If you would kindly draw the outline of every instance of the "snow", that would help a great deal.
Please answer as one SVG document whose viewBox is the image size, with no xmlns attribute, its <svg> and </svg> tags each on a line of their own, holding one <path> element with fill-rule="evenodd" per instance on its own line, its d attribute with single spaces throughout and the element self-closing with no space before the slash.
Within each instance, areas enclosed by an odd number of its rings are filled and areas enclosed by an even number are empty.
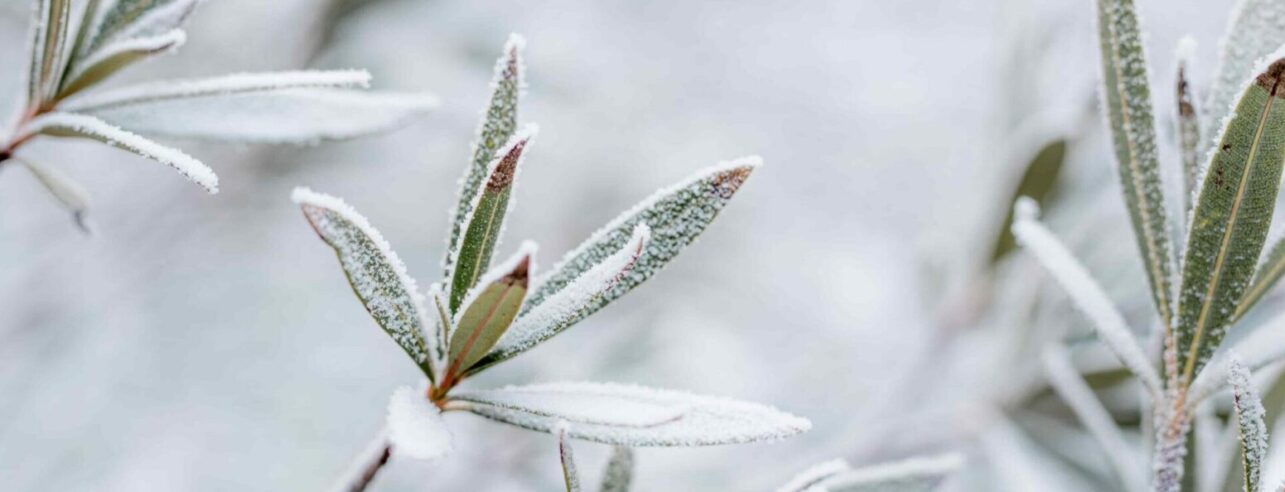
<svg viewBox="0 0 1285 492">
<path fill-rule="evenodd" d="M 34 120 L 27 128 L 32 132 L 52 134 L 68 134 L 93 138 L 109 145 L 127 150 L 142 156 L 165 164 L 173 168 L 186 178 L 204 188 L 210 193 L 218 193 L 218 179 L 212 169 L 196 159 L 176 149 L 170 148 L 138 135 L 114 126 L 91 116 L 67 113 L 49 113 Z"/>
<path fill-rule="evenodd" d="M 1161 385 L 1159 376 L 1129 329 L 1123 317 L 1115 307 L 1100 286 L 1057 238 L 1038 221 L 1038 206 L 1031 198 L 1023 197 L 1016 203 L 1012 230 L 1019 244 L 1028 250 L 1053 276 L 1066 291 L 1077 307 L 1092 321 L 1092 325 L 1101 339 L 1139 379 L 1151 393 L 1153 397 L 1159 397 Z"/>
<path fill-rule="evenodd" d="M 1239 428 L 1242 451 L 1244 459 L 1247 490 L 1261 490 L 1261 471 L 1264 466 L 1268 451 L 1268 430 L 1264 422 L 1265 410 L 1257 391 L 1252 385 L 1250 371 L 1234 352 L 1228 355 L 1228 382 L 1233 387 L 1234 403 Z"/>
<path fill-rule="evenodd" d="M 567 431 L 570 437 L 597 442 L 635 447 L 650 446 L 696 446 L 741 443 L 782 439 L 807 431 L 811 426 L 809 421 L 763 405 L 728 399 L 694 395 L 684 392 L 610 383 L 565 382 L 506 387 L 494 390 L 463 392 L 454 395 L 452 402 L 462 403 L 464 409 L 485 417 L 540 432 L 556 432 L 557 422 L 565 420 L 576 425 Z"/>
<path fill-rule="evenodd" d="M 568 440 L 567 435 L 571 425 L 566 421 L 559 421 L 555 426 L 555 433 L 557 434 L 559 442 L 559 453 L 566 485 L 567 492 L 579 492 L 581 489 L 581 482 L 572 447 Z"/>
<path fill-rule="evenodd" d="M 651 229 L 645 224 L 640 224 L 634 228 L 629 241 L 621 249 L 581 275 L 537 307 L 519 316 L 496 346 L 492 352 L 502 358 L 509 358 L 553 337 L 583 317 L 585 311 L 600 296 L 607 291 L 636 265 L 638 259 L 650 245 Z"/>
<path fill-rule="evenodd" d="M 659 271 L 702 232 L 721 210 L 754 170 L 762 165 L 762 159 L 754 155 L 725 162 L 697 172 L 674 185 L 660 189 L 608 223 L 571 251 L 548 273 L 536 281 L 537 286 L 523 312 L 531 310 L 568 285 L 584 272 L 621 249 L 628 240 L 636 224 L 645 223 L 652 229 L 652 245 L 625 277 L 586 308 L 586 316 L 626 293 Z"/>
<path fill-rule="evenodd" d="M 300 205 L 318 235 L 335 249 L 354 291 L 366 306 L 371 315 L 396 342 L 419 364 L 425 363 L 429 354 L 429 348 L 424 329 L 427 320 L 423 296 L 419 291 L 413 278 L 408 275 L 404 264 L 382 235 L 364 217 L 341 199 L 298 186 L 291 194 L 292 201 Z"/>
<path fill-rule="evenodd" d="M 241 93 L 280 91 L 304 88 L 368 88 L 372 76 L 366 70 L 304 70 L 294 71 L 231 74 L 209 78 L 187 79 L 148 82 L 71 99 L 61 105 L 65 110 L 78 112 L 101 111 L 116 107 L 158 102 L 173 99 L 228 96 Z"/>
<path fill-rule="evenodd" d="M 431 460 L 441 458 L 452 451 L 451 435 L 442 418 L 440 410 L 429 401 L 423 393 L 406 386 L 396 389 L 388 404 L 387 423 L 390 443 L 394 454 L 422 460 Z"/>
</svg>

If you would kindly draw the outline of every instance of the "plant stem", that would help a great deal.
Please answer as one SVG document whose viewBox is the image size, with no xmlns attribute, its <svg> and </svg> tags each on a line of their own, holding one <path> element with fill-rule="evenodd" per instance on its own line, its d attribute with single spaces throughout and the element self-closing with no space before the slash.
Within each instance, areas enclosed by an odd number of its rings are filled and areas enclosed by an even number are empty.
<svg viewBox="0 0 1285 492">
<path fill-rule="evenodd" d="M 387 434 L 387 428 L 382 428 L 378 434 L 356 458 L 349 468 L 331 488 L 331 492 L 362 492 L 366 489 L 383 466 L 388 462 L 391 452 L 391 447 Z"/>
</svg>

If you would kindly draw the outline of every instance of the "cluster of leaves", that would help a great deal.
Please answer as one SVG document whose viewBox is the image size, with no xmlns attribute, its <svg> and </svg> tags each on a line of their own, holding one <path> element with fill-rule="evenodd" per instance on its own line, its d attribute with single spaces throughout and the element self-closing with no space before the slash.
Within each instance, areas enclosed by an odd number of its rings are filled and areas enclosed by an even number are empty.
<svg viewBox="0 0 1285 492">
<path fill-rule="evenodd" d="M 1142 347 L 1104 291 L 1047 228 L 1038 222 L 1038 207 L 1030 200 L 1019 200 L 1012 230 L 1018 241 L 1044 265 L 1091 321 L 1099 336 L 1141 384 L 1153 408 L 1153 428 L 1143 429 L 1154 438 L 1150 482 L 1154 490 L 1175 491 L 1183 487 L 1189 432 L 1195 409 L 1222 385 L 1222 364 L 1212 364 L 1225 336 L 1257 304 L 1285 272 L 1285 241 L 1279 242 L 1263 255 L 1285 161 L 1285 104 L 1276 102 L 1285 96 L 1285 25 L 1281 24 L 1285 3 L 1279 0 L 1241 0 L 1233 14 L 1212 88 L 1202 112 L 1190 82 L 1191 40 L 1184 41 L 1176 76 L 1175 121 L 1180 170 L 1189 199 L 1183 201 L 1186 220 L 1175 220 L 1167 210 L 1158 152 L 1150 81 L 1137 8 L 1132 0 L 1096 0 L 1102 67 L 1102 98 L 1117 160 L 1119 177 L 1157 318 L 1163 347 L 1158 363 Z M 1055 349 L 1045 355 L 1045 364 L 1051 383 L 1107 451 L 1126 490 L 1143 489 L 1143 466 L 1134 458 L 1107 411 Z M 1175 231 L 1187 237 L 1177 250 L 1171 244 Z M 1265 357 L 1254 361 L 1255 368 L 1279 358 Z"/>
<path fill-rule="evenodd" d="M 310 71 L 240 74 L 193 80 L 160 81 L 101 91 L 92 90 L 111 76 L 140 61 L 176 50 L 187 40 L 183 24 L 201 0 L 35 0 L 26 97 L 7 133 L 0 136 L 0 164 L 12 159 L 30 169 L 84 229 L 89 200 L 83 188 L 57 169 L 14 154 L 36 136 L 74 137 L 94 140 L 166 164 L 210 193 L 218 192 L 218 177 L 200 160 L 141 135 L 237 142 L 306 144 L 326 140 L 350 138 L 392 129 L 437 105 L 433 97 L 421 94 L 372 94 L 354 90 L 368 87 L 371 75 L 361 70 Z"/>
<path fill-rule="evenodd" d="M 442 455 L 448 447 L 435 429 L 438 411 L 460 410 L 532 430 L 620 446 L 692 446 L 737 443 L 784 438 L 808 430 L 809 421 L 761 405 L 628 385 L 596 383 L 539 384 L 486 390 L 454 391 L 462 381 L 552 338 L 646 281 L 698 237 L 758 165 L 759 158 L 743 158 L 710 168 L 659 192 L 617 217 L 568 254 L 548 273 L 535 279 L 535 243 L 523 242 L 506 261 L 492 261 L 511 205 L 516 178 L 536 132 L 534 125 L 518 129 L 518 106 L 524 87 L 521 37 L 511 37 L 497 62 L 492 93 L 460 190 L 459 204 L 452 214 L 442 280 L 422 294 L 396 254 L 367 220 L 339 199 L 300 188 L 292 196 L 318 235 L 334 249 L 355 293 L 381 328 L 401 347 L 428 380 L 427 388 L 419 393 L 406 389 L 390 404 L 389 431 L 393 451 L 427 459 Z"/>
</svg>

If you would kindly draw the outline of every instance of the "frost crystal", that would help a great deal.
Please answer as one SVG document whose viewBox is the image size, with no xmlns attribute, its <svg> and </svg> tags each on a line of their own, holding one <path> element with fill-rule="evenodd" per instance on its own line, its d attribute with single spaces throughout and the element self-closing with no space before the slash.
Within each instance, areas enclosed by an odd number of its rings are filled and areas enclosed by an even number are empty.
<svg viewBox="0 0 1285 492">
<path fill-rule="evenodd" d="M 811 426 L 809 421 L 766 406 L 727 399 L 693 395 L 683 392 L 617 384 L 576 382 L 572 383 L 551 383 L 454 394 L 452 401 L 465 403 L 463 408 L 479 415 L 535 431 L 554 432 L 558 421 L 564 420 L 575 424 L 567 433 L 570 437 L 603 443 L 635 447 L 646 446 L 692 446 L 740 443 L 782 439 L 808 430 Z"/>
<path fill-rule="evenodd" d="M 201 186 L 211 193 L 217 193 L 218 179 L 212 169 L 194 158 L 178 150 L 164 146 L 143 137 L 109 124 L 91 116 L 67 113 L 50 113 L 36 119 L 29 127 L 31 131 L 58 136 L 77 136 L 91 138 L 116 147 L 121 148 L 172 167 L 189 180 Z"/>
<path fill-rule="evenodd" d="M 417 289 L 414 279 L 407 274 L 403 263 L 378 231 L 373 228 L 366 219 L 339 198 L 317 193 L 305 188 L 296 188 L 292 194 L 293 201 L 299 204 L 318 235 L 334 249 L 353 289 L 374 319 L 421 367 L 427 366 L 429 349 L 424 330 L 426 316 L 423 305 L 423 298 Z"/>
<path fill-rule="evenodd" d="M 425 395 L 407 386 L 396 389 L 389 402 L 387 421 L 389 437 L 394 453 L 417 459 L 428 460 L 437 459 L 449 453 L 452 449 L 451 436 L 441 415 L 441 411 L 428 400 Z"/>
</svg>

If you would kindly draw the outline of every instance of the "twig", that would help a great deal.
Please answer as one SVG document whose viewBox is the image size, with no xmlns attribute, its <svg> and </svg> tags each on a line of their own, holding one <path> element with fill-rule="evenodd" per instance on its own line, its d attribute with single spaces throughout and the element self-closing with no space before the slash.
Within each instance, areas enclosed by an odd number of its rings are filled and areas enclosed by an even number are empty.
<svg viewBox="0 0 1285 492">
<path fill-rule="evenodd" d="M 389 461 L 391 449 L 387 434 L 387 429 L 383 428 L 362 453 L 358 455 L 350 467 L 331 488 L 331 492 L 362 492 L 366 489 L 383 466 Z"/>
</svg>

